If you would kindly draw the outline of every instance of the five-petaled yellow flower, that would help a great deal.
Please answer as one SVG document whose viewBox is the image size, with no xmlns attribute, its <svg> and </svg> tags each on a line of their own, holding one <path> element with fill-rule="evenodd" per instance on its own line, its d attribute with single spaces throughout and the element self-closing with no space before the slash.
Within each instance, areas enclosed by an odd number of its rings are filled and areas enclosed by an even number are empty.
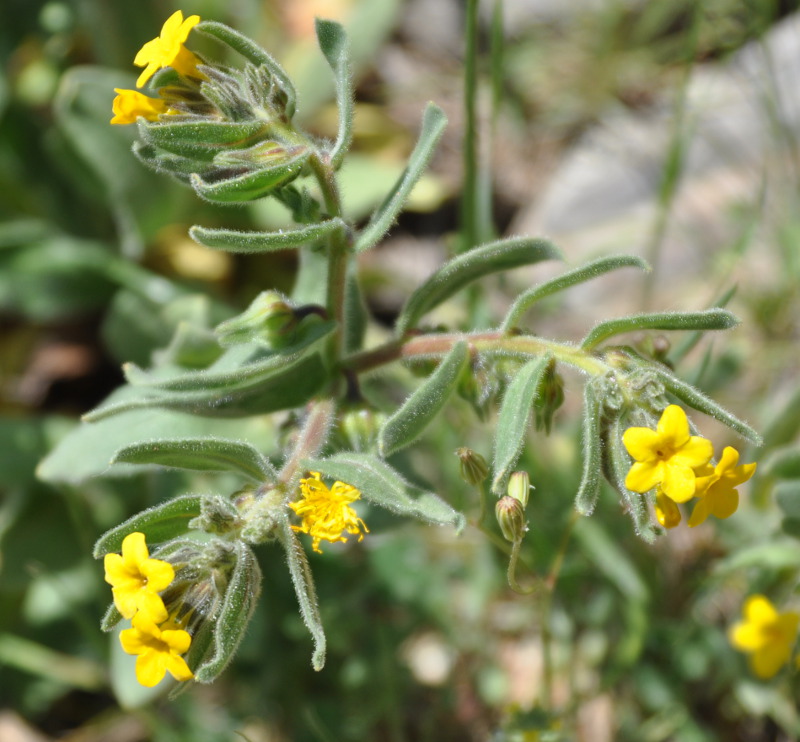
<svg viewBox="0 0 800 742">
<path fill-rule="evenodd" d="M 169 17 L 164 24 L 158 37 L 146 43 L 139 51 L 134 60 L 134 65 L 145 68 L 138 78 L 136 83 L 137 87 L 142 87 L 160 68 L 171 67 L 181 74 L 197 76 L 196 66 L 201 61 L 183 45 L 193 27 L 200 22 L 200 17 L 194 14 L 183 20 L 183 13 L 179 10 Z"/>
<path fill-rule="evenodd" d="M 664 494 L 676 502 L 685 502 L 695 494 L 696 484 L 695 469 L 707 464 L 713 455 L 713 447 L 710 441 L 699 436 L 691 436 L 685 411 L 676 405 L 669 405 L 664 411 L 655 431 L 649 428 L 639 427 L 628 428 L 623 435 L 623 442 L 628 452 L 635 461 L 626 477 L 625 486 L 635 492 L 644 493 L 659 485 Z"/>
<path fill-rule="evenodd" d="M 135 123 L 138 117 L 143 117 L 148 120 L 153 121 L 157 120 L 160 115 L 168 112 L 168 104 L 162 99 L 149 97 L 137 91 L 125 89 L 114 89 L 117 94 L 112 104 L 114 116 L 109 123 L 114 124 L 128 124 Z"/>
<path fill-rule="evenodd" d="M 698 499 L 687 525 L 693 527 L 705 521 L 711 515 L 724 520 L 734 513 L 738 507 L 739 497 L 736 488 L 751 478 L 756 470 L 756 463 L 746 464 L 738 466 L 739 454 L 733 447 L 726 447 L 719 462 L 715 467 L 707 466 L 697 470 L 696 493 Z"/>
<path fill-rule="evenodd" d="M 150 558 L 143 533 L 134 532 L 125 537 L 122 544 L 122 555 L 111 553 L 104 556 L 105 580 L 111 585 L 115 605 L 124 618 L 131 618 L 141 614 L 157 623 L 167 619 L 168 614 L 163 602 L 158 593 L 166 588 L 174 578 L 174 568 L 167 562 Z"/>
<path fill-rule="evenodd" d="M 344 542 L 348 539 L 341 534 L 345 531 L 359 537 L 359 541 L 363 539 L 362 528 L 365 533 L 369 532 L 364 522 L 349 505 L 361 497 L 359 490 L 348 484 L 338 481 L 329 489 L 321 480 L 320 472 L 311 472 L 311 477 L 300 480 L 302 499 L 288 505 L 302 520 L 302 525 L 292 526 L 293 530 L 309 534 L 313 537 L 312 547 L 314 551 L 321 553 L 319 546 L 322 539 L 332 542 Z"/>
<path fill-rule="evenodd" d="M 749 662 L 754 674 L 763 679 L 768 679 L 775 675 L 789 659 L 795 643 L 800 615 L 794 612 L 779 613 L 769 600 L 764 595 L 753 595 L 748 598 L 743 609 L 744 621 L 735 624 L 729 631 L 729 640 L 736 649 L 749 654 Z"/>
<path fill-rule="evenodd" d="M 132 628 L 124 630 L 120 633 L 120 640 L 124 651 L 129 654 L 138 655 L 136 662 L 136 676 L 139 683 L 147 687 L 153 687 L 161 681 L 168 670 L 176 680 L 187 681 L 194 677 L 192 672 L 181 655 L 188 651 L 192 639 L 188 632 L 171 623 L 160 627 L 145 614 L 139 611 L 132 619 Z"/>
</svg>

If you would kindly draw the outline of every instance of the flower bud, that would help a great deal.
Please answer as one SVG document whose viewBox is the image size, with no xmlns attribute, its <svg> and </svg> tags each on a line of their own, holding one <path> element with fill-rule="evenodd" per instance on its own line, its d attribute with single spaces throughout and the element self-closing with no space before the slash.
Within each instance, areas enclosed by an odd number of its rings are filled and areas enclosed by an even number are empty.
<svg viewBox="0 0 800 742">
<path fill-rule="evenodd" d="M 455 452 L 460 461 L 460 473 L 463 480 L 468 484 L 472 486 L 477 486 L 484 482 L 488 475 L 488 466 L 484 457 L 467 447 L 460 447 Z"/>
<path fill-rule="evenodd" d="M 565 398 L 563 377 L 556 370 L 556 364 L 553 360 L 548 366 L 543 377 L 537 398 L 534 406 L 536 430 L 544 429 L 549 436 L 552 425 L 553 416 L 563 403 Z"/>
<path fill-rule="evenodd" d="M 350 407 L 343 412 L 339 426 L 342 435 L 350 448 L 357 452 L 367 452 L 373 449 L 379 430 L 387 418 L 384 414 L 363 403 L 359 403 Z"/>
<path fill-rule="evenodd" d="M 222 346 L 230 346 L 260 340 L 270 347 L 279 347 L 287 343 L 291 338 L 291 332 L 297 324 L 294 310 L 280 293 L 273 291 L 266 291 L 260 293 L 243 313 L 221 323 L 214 330 Z"/>
<path fill-rule="evenodd" d="M 524 516 L 524 509 L 522 503 L 513 497 L 507 495 L 499 499 L 495 507 L 496 517 L 499 525 L 504 537 L 511 543 L 521 540 L 527 530 L 527 526 Z"/>
<path fill-rule="evenodd" d="M 531 488 L 529 474 L 524 471 L 515 471 L 510 475 L 507 491 L 507 495 L 513 498 L 521 503 L 523 510 L 527 505 Z"/>
</svg>

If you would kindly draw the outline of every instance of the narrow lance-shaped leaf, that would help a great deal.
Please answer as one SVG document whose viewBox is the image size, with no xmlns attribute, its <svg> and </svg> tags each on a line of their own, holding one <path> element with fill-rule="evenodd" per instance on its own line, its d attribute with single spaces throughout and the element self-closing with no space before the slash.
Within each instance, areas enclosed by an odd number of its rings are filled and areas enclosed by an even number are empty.
<svg viewBox="0 0 800 742">
<path fill-rule="evenodd" d="M 542 379 L 553 357 L 549 354 L 528 361 L 517 373 L 504 395 L 496 428 L 494 459 L 494 475 L 492 485 L 492 491 L 499 496 L 504 494 L 508 477 L 515 466 L 523 447 L 533 406 L 538 396 Z"/>
<path fill-rule="evenodd" d="M 326 639 L 319 610 L 317 597 L 313 579 L 304 549 L 293 531 L 287 519 L 281 519 L 276 534 L 284 549 L 291 577 L 299 605 L 302 618 L 311 635 L 314 642 L 314 651 L 312 657 L 312 666 L 317 672 L 324 668 L 326 652 Z"/>
<path fill-rule="evenodd" d="M 415 185 L 425 170 L 442 135 L 447 123 L 446 114 L 438 107 L 429 102 L 423 116 L 422 128 L 419 139 L 404 171 L 380 207 L 376 210 L 356 241 L 355 250 L 359 252 L 369 249 L 378 243 L 391 227 Z"/>
<path fill-rule="evenodd" d="M 431 375 L 412 394 L 396 412 L 391 415 L 379 432 L 378 449 L 382 456 L 386 456 L 414 442 L 444 406 L 457 386 L 460 376 L 467 366 L 469 355 L 467 345 L 464 341 L 458 341 Z"/>
<path fill-rule="evenodd" d="M 195 678 L 198 682 L 207 683 L 212 682 L 227 666 L 241 642 L 256 606 L 261 587 L 261 572 L 256 558 L 250 548 L 239 541 L 235 545 L 236 563 L 229 581 L 221 608 L 214 622 L 214 633 L 213 654 L 201 663 L 195 672 Z"/>
<path fill-rule="evenodd" d="M 700 330 L 689 334 L 682 338 L 681 342 L 672 348 L 669 353 L 669 362 L 672 367 L 676 367 L 697 344 L 702 339 L 703 334 Z M 717 300 L 712 304 L 711 308 L 724 308 L 734 296 L 737 290 L 737 286 L 735 285 L 729 289 Z"/>
<path fill-rule="evenodd" d="M 336 22 L 317 18 L 315 24 L 318 41 L 321 49 L 335 76 L 336 95 L 339 117 L 337 138 L 333 149 L 330 154 L 332 168 L 338 169 L 352 142 L 352 132 L 354 101 L 350 71 L 349 48 L 347 37 L 343 27 Z"/>
<path fill-rule="evenodd" d="M 190 530 L 189 523 L 192 519 L 200 515 L 202 495 L 183 495 L 143 511 L 103 534 L 96 543 L 93 550 L 93 558 L 99 558 L 108 553 L 121 551 L 122 542 L 127 535 L 134 532 L 143 532 L 149 544 L 161 543 L 185 534 Z"/>
<path fill-rule="evenodd" d="M 650 269 L 647 262 L 636 256 L 619 255 L 602 258 L 593 261 L 536 286 L 526 291 L 515 299 L 500 328 L 505 331 L 516 326 L 521 318 L 537 301 L 570 287 L 601 276 L 611 271 L 626 267 L 635 267 L 646 271 Z"/>
<path fill-rule="evenodd" d="M 286 107 L 286 117 L 291 120 L 296 108 L 296 92 L 291 80 L 285 71 L 269 54 L 247 37 L 226 25 L 212 21 L 202 21 L 193 28 L 199 32 L 213 37 L 229 46 L 254 64 L 265 66 L 278 82 L 287 96 Z"/>
<path fill-rule="evenodd" d="M 255 482 L 273 481 L 277 480 L 277 474 L 268 460 L 252 446 L 245 442 L 211 437 L 201 438 L 163 439 L 144 442 L 124 447 L 115 454 L 111 463 L 152 464 L 173 468 L 201 471 L 234 471 Z"/>
<path fill-rule="evenodd" d="M 512 238 L 499 241 L 473 249 L 451 260 L 439 269 L 414 291 L 401 311 L 397 321 L 397 333 L 402 334 L 414 326 L 423 315 L 446 300 L 473 281 L 494 273 L 549 259 L 561 259 L 561 253 L 550 241 L 536 238 Z"/>
<path fill-rule="evenodd" d="M 418 518 L 430 523 L 453 526 L 460 532 L 465 523 L 464 516 L 451 508 L 446 502 L 433 493 L 420 491 L 413 487 L 387 463 L 374 455 L 351 452 L 340 452 L 327 459 L 308 459 L 303 462 L 308 470 L 321 472 L 324 476 L 344 482 L 351 485 L 360 491 L 364 499 L 398 514 Z"/>
<path fill-rule="evenodd" d="M 576 510 L 583 515 L 590 515 L 594 510 L 600 491 L 602 478 L 601 459 L 601 426 L 602 408 L 593 384 L 589 381 L 584 387 L 584 402 L 582 435 L 583 465 L 581 481 L 575 500 Z"/>
<path fill-rule="evenodd" d="M 730 329 L 738 324 L 739 320 L 729 311 L 721 309 L 711 309 L 698 312 L 674 312 L 632 315 L 602 322 L 595 326 L 581 343 L 583 350 L 590 350 L 608 338 L 623 333 L 642 330 L 697 330 L 702 331 Z"/>
<path fill-rule="evenodd" d="M 622 420 L 617 414 L 605 427 L 602 445 L 602 467 L 605 478 L 618 493 L 626 507 L 627 511 L 633 522 L 635 531 L 644 541 L 651 543 L 661 531 L 660 527 L 656 527 L 651 520 L 647 495 L 632 492 L 625 485 L 626 476 L 631 465 L 631 461 L 622 442 Z"/>
<path fill-rule="evenodd" d="M 716 419 L 730 428 L 739 435 L 757 446 L 762 445 L 762 439 L 758 432 L 700 391 L 677 377 L 671 371 L 661 364 L 651 363 L 646 366 L 655 372 L 663 383 L 666 390 L 689 406 Z"/>
<path fill-rule="evenodd" d="M 233 230 L 211 229 L 200 226 L 190 227 L 189 236 L 196 242 L 204 246 L 236 253 L 259 253 L 313 245 L 328 237 L 335 232 L 346 228 L 344 222 L 337 217 L 327 221 L 298 228 L 283 230 L 276 232 L 246 232 Z"/>
<path fill-rule="evenodd" d="M 161 122 L 148 122 L 140 117 L 138 121 L 139 132 L 143 141 L 172 154 L 208 162 L 212 161 L 216 155 L 230 148 L 244 148 L 257 142 L 264 136 L 266 129 L 265 122 L 257 120 L 234 122 L 181 120 Z"/>
</svg>

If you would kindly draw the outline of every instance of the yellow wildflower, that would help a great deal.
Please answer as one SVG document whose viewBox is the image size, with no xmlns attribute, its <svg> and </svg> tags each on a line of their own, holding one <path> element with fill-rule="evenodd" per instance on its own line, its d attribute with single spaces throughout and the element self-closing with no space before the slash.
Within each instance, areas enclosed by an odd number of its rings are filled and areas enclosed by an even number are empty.
<svg viewBox="0 0 800 742">
<path fill-rule="evenodd" d="M 707 466 L 697 471 L 696 494 L 700 499 L 693 509 L 688 525 L 693 527 L 705 521 L 710 514 L 723 520 L 733 514 L 738 507 L 739 497 L 736 488 L 751 478 L 756 470 L 756 463 L 737 466 L 740 454 L 733 447 L 726 447 L 719 462 L 715 467 Z"/>
<path fill-rule="evenodd" d="M 670 530 L 680 524 L 682 517 L 680 510 L 674 501 L 665 495 L 659 486 L 656 492 L 655 512 L 656 518 L 661 525 Z"/>
<path fill-rule="evenodd" d="M 735 624 L 729 631 L 729 640 L 736 649 L 749 654 L 749 662 L 754 674 L 763 679 L 768 679 L 775 675 L 789 659 L 795 642 L 800 615 L 794 612 L 779 613 L 764 595 L 753 595 L 748 598 L 743 609 L 744 621 Z"/>
<path fill-rule="evenodd" d="M 676 502 L 685 502 L 695 494 L 696 482 L 695 469 L 708 463 L 713 454 L 713 447 L 710 441 L 699 436 L 691 436 L 685 411 L 676 405 L 669 405 L 663 412 L 655 431 L 649 428 L 639 427 L 628 428 L 623 435 L 623 442 L 628 452 L 635 461 L 628 473 L 625 482 L 626 487 L 635 492 L 643 493 L 660 484 L 664 494 Z"/>
<path fill-rule="evenodd" d="M 146 43 L 139 51 L 134 60 L 134 65 L 145 68 L 137 80 L 136 86 L 141 87 L 160 69 L 166 67 L 173 67 L 179 74 L 197 76 L 196 65 L 201 62 L 194 54 L 183 46 L 192 28 L 200 21 L 200 17 L 196 15 L 190 16 L 184 20 L 182 12 L 178 10 L 170 16 L 164 24 L 158 37 Z"/>
<path fill-rule="evenodd" d="M 302 499 L 288 505 L 302 520 L 302 525 L 292 526 L 293 530 L 309 534 L 313 537 L 312 547 L 314 551 L 321 553 L 319 546 L 321 540 L 333 542 L 344 542 L 348 540 L 341 535 L 344 531 L 359 536 L 359 541 L 364 538 L 361 529 L 368 534 L 368 529 L 363 521 L 349 505 L 361 497 L 359 490 L 348 484 L 338 481 L 329 489 L 321 480 L 320 472 L 311 472 L 311 477 L 300 480 Z"/>
<path fill-rule="evenodd" d="M 188 651 L 192 639 L 188 632 L 169 622 L 160 627 L 146 615 L 140 612 L 132 618 L 132 628 L 124 630 L 120 633 L 120 639 L 123 650 L 129 654 L 138 655 L 136 662 L 136 676 L 139 683 L 147 687 L 153 687 L 161 681 L 167 671 L 177 680 L 182 681 L 191 680 L 194 675 L 181 655 Z"/>
<path fill-rule="evenodd" d="M 112 590 L 115 605 L 124 618 L 131 618 L 141 613 L 153 621 L 160 622 L 165 620 L 168 614 L 161 598 L 158 593 L 166 588 L 174 578 L 174 568 L 167 562 L 150 558 L 143 533 L 135 532 L 125 537 L 122 544 L 122 554 L 107 554 L 104 559 L 105 581 L 112 585 Z"/>
<path fill-rule="evenodd" d="M 160 98 L 152 98 L 136 91 L 124 89 L 114 89 L 117 94 L 112 104 L 114 116 L 109 123 L 114 124 L 128 124 L 135 123 L 140 116 L 150 121 L 156 121 L 161 114 L 168 113 L 168 104 Z"/>
</svg>

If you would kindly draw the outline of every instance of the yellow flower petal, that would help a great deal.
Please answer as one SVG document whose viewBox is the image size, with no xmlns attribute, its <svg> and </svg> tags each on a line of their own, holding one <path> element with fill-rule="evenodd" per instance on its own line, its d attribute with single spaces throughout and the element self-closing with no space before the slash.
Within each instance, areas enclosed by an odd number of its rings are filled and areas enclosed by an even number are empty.
<svg viewBox="0 0 800 742">
<path fill-rule="evenodd" d="M 655 511 L 658 522 L 664 527 L 668 529 L 674 528 L 680 523 L 682 518 L 680 510 L 672 499 L 664 495 L 660 488 L 656 495 Z"/>
<path fill-rule="evenodd" d="M 674 454 L 673 459 L 693 469 L 707 464 L 713 455 L 713 444 L 707 439 L 697 436 L 692 436 Z"/>
<path fill-rule="evenodd" d="M 623 443 L 631 457 L 638 462 L 647 462 L 655 460 L 658 456 L 655 452 L 659 444 L 660 438 L 656 432 L 648 428 L 640 427 L 631 427 L 624 431 L 622 439 Z"/>
<path fill-rule="evenodd" d="M 163 653 L 149 650 L 141 654 L 137 657 L 135 669 L 137 681 L 142 685 L 146 687 L 154 687 L 163 679 L 166 673 L 166 658 Z"/>
<path fill-rule="evenodd" d="M 718 488 L 713 492 L 709 492 L 704 499 L 708 500 L 711 513 L 718 519 L 725 519 L 731 516 L 737 510 L 739 502 L 739 497 L 738 492 L 734 489 L 724 489 Z"/>
<path fill-rule="evenodd" d="M 146 67 L 137 80 L 136 87 L 142 87 L 158 69 L 172 66 L 182 74 L 193 74 L 196 65 L 199 60 L 190 52 L 184 49 L 183 45 L 193 27 L 200 22 L 200 17 L 196 15 L 184 19 L 180 10 L 172 14 L 164 24 L 158 37 L 144 44 L 134 58 L 134 65 Z"/>
<path fill-rule="evenodd" d="M 633 492 L 643 493 L 647 492 L 661 482 L 664 476 L 664 466 L 663 462 L 638 462 L 633 464 L 626 477 L 625 486 Z"/>
<path fill-rule="evenodd" d="M 711 514 L 707 498 L 701 497 L 695 505 L 691 515 L 687 523 L 689 527 L 695 527 L 703 523 L 709 516 Z"/>
<path fill-rule="evenodd" d="M 774 676 L 789 659 L 791 652 L 791 646 L 780 644 L 770 644 L 753 653 L 750 658 L 750 665 L 754 673 L 761 679 L 768 679 Z"/>
<path fill-rule="evenodd" d="M 664 494 L 679 503 L 685 502 L 691 499 L 695 492 L 695 473 L 690 467 L 680 464 L 673 459 L 665 463 L 665 473 L 661 486 Z"/>
<path fill-rule="evenodd" d="M 657 432 L 663 439 L 668 440 L 677 448 L 683 445 L 690 439 L 690 434 L 688 420 L 683 409 L 676 405 L 669 405 L 663 412 L 661 417 L 657 425 Z"/>
<path fill-rule="evenodd" d="M 756 594 L 748 598 L 744 605 L 743 612 L 746 621 L 758 625 L 767 625 L 776 621 L 778 616 L 778 612 L 770 601 L 763 595 Z"/>
</svg>

